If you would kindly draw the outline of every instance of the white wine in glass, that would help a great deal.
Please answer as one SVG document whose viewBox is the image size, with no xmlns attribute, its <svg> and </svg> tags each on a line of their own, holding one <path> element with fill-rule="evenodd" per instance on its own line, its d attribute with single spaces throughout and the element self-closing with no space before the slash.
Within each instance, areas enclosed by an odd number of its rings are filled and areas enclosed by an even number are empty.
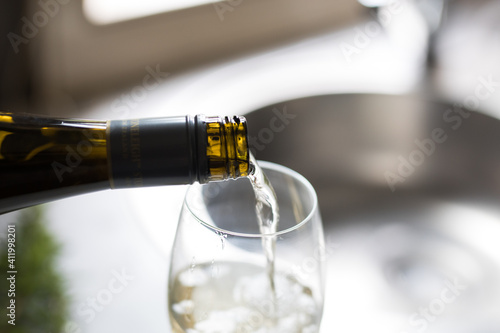
<svg viewBox="0 0 500 333">
<path fill-rule="evenodd" d="M 213 183 L 191 186 L 186 195 L 172 251 L 169 277 L 168 306 L 172 330 L 176 333 L 242 333 L 247 332 L 272 333 L 313 333 L 319 331 L 323 307 L 324 281 L 324 242 L 322 226 L 315 191 L 306 179 L 290 169 L 272 163 L 258 162 L 276 191 L 279 209 L 279 223 L 273 233 L 264 233 L 260 227 L 256 211 L 257 200 L 252 187 L 248 179 Z M 269 254 L 265 246 L 273 241 L 273 269 L 269 270 Z"/>
</svg>

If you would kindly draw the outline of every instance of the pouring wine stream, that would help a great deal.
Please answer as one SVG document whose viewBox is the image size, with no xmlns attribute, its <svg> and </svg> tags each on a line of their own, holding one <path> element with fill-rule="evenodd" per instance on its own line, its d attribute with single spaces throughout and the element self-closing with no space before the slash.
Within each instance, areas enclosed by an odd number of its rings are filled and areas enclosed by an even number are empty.
<svg viewBox="0 0 500 333">
<path fill-rule="evenodd" d="M 260 231 L 262 235 L 271 235 L 276 232 L 279 221 L 279 209 L 275 192 L 270 182 L 265 174 L 258 164 L 254 156 L 250 153 L 250 162 L 251 170 L 248 177 L 253 188 L 256 200 L 256 213 Z M 267 271 L 272 299 L 272 318 L 276 312 L 276 291 L 274 278 L 275 274 L 275 250 L 276 236 L 262 236 L 262 244 L 267 260 Z"/>
</svg>

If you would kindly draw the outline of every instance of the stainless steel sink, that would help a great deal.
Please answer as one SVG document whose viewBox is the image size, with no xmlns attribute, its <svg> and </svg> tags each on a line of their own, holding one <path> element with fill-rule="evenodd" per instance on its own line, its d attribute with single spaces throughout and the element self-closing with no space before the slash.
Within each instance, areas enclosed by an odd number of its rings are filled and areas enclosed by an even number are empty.
<svg viewBox="0 0 500 333">
<path fill-rule="evenodd" d="M 317 190 L 329 248 L 326 304 L 322 332 L 500 332 L 500 121 L 485 115 L 442 102 L 427 101 L 415 96 L 397 96 L 352 94 L 319 96 L 292 100 L 263 108 L 246 115 L 250 126 L 251 147 L 257 158 L 285 165 L 303 174 Z"/>
</svg>

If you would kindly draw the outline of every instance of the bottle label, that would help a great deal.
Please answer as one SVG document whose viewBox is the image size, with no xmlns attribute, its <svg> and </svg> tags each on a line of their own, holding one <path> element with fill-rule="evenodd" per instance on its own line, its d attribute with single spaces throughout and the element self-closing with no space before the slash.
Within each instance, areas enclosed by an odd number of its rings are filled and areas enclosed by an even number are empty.
<svg viewBox="0 0 500 333">
<path fill-rule="evenodd" d="M 112 121 L 110 125 L 110 160 L 112 173 L 111 184 L 111 188 L 136 187 L 140 187 L 144 186 L 143 173 L 142 169 L 141 154 L 140 119 L 128 119 L 126 120 Z"/>
<path fill-rule="evenodd" d="M 190 184 L 196 180 L 195 141 L 194 124 L 191 117 L 177 117 L 116 120 L 110 121 L 108 144 L 110 171 L 111 188 L 123 188 L 180 184 Z"/>
</svg>

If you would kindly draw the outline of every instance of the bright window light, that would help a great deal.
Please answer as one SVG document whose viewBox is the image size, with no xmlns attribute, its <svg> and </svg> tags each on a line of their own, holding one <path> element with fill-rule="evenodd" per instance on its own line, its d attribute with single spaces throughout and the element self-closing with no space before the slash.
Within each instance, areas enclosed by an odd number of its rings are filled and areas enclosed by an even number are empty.
<svg viewBox="0 0 500 333">
<path fill-rule="evenodd" d="M 83 0 L 83 11 L 86 16 L 92 23 L 100 25 L 113 23 L 165 12 L 197 6 L 205 4 L 218 2 L 221 0 L 171 0 L 167 1 L 149 0 L 143 0 L 139 1 L 133 0 Z"/>
</svg>

